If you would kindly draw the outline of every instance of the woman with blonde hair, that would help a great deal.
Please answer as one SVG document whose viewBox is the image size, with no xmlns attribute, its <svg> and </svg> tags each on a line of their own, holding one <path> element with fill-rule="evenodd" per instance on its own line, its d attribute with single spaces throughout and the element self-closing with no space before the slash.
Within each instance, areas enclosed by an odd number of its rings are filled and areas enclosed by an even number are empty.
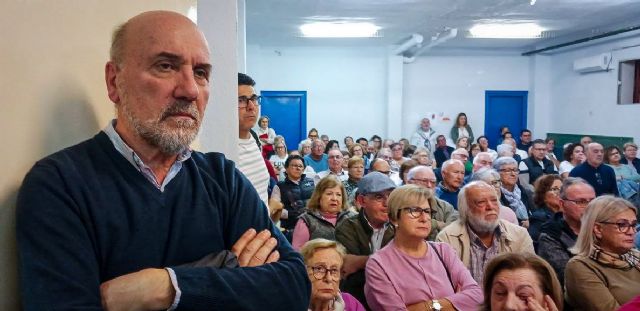
<svg viewBox="0 0 640 311">
<path fill-rule="evenodd" d="M 366 276 L 365 293 L 369 307 L 373 310 L 476 310 L 482 301 L 482 291 L 451 246 L 445 243 L 429 242 L 425 240 L 431 232 L 431 220 L 432 210 L 428 201 L 434 196 L 429 189 L 412 184 L 396 188 L 390 195 L 387 202 L 389 219 L 396 228 L 394 239 L 383 248 L 369 257 L 365 272 Z"/>
<path fill-rule="evenodd" d="M 575 255 L 567 264 L 565 272 L 566 301 L 576 310 L 586 310 L 603 311 L 614 310 L 632 299 L 640 293 L 640 252 L 634 248 L 634 238 L 637 223 L 635 207 L 629 202 L 620 198 L 607 195 L 594 199 L 587 207 L 581 219 L 581 226 L 577 241 L 571 250 Z"/>
<path fill-rule="evenodd" d="M 303 257 L 311 284 L 311 294 L 309 310 L 316 311 L 332 310 L 337 311 L 363 311 L 365 310 L 361 303 L 354 297 L 347 293 L 341 293 L 339 289 L 339 282 L 346 252 L 345 248 L 339 243 L 335 241 L 320 238 L 311 240 L 303 245 L 300 252 Z"/>
<path fill-rule="evenodd" d="M 335 227 L 345 219 L 354 214 L 348 210 L 347 197 L 346 191 L 341 181 L 335 175 L 328 175 L 320 180 L 317 184 L 313 193 L 307 204 L 307 211 L 301 215 L 294 229 L 292 240 L 293 247 L 298 250 L 308 241 L 317 238 L 323 238 L 331 240 L 335 240 Z"/>
</svg>

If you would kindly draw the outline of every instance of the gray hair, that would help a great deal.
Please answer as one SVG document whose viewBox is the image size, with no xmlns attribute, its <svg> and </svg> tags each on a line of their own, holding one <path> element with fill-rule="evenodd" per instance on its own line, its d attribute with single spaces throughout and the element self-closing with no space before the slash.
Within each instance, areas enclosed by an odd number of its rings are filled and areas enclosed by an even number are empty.
<svg viewBox="0 0 640 311">
<path fill-rule="evenodd" d="M 451 153 L 451 155 L 458 154 L 466 154 L 468 156 L 469 154 L 467 150 L 463 148 L 459 148 L 455 150 Z"/>
<path fill-rule="evenodd" d="M 318 250 L 323 249 L 334 249 L 340 256 L 343 261 L 347 253 L 345 247 L 338 242 L 321 238 L 317 238 L 309 241 L 304 244 L 301 249 L 300 252 L 303 257 L 305 263 L 307 263 L 314 255 Z"/>
<path fill-rule="evenodd" d="M 562 199 L 567 199 L 566 194 L 569 188 L 571 187 L 579 184 L 587 186 L 593 190 L 595 191 L 591 185 L 587 181 L 582 178 L 578 177 L 568 177 L 563 180 L 563 182 L 560 190 L 559 197 Z"/>
<path fill-rule="evenodd" d="M 500 180 L 500 175 L 495 169 L 487 168 L 489 167 L 485 167 L 480 169 L 471 175 L 470 180 L 473 181 L 480 181 L 489 182 L 492 176 L 495 180 Z"/>
<path fill-rule="evenodd" d="M 320 139 L 316 139 L 311 142 L 311 146 L 312 148 L 319 145 L 320 143 L 323 147 L 325 146 L 324 142 Z"/>
<path fill-rule="evenodd" d="M 631 210 L 637 214 L 636 208 L 627 200 L 609 195 L 605 195 L 595 199 L 587 206 L 581 219 L 581 227 L 575 245 L 569 250 L 574 254 L 586 257 L 590 255 L 595 248 L 594 245 L 598 240 L 593 231 L 595 223 L 608 221 L 617 215 L 627 210 Z"/>
<path fill-rule="evenodd" d="M 429 158 L 431 158 L 430 152 L 431 151 L 426 148 L 421 146 L 419 147 L 417 147 L 413 154 L 414 156 L 421 152 L 422 152 L 426 153 Z"/>
<path fill-rule="evenodd" d="M 489 158 L 490 159 L 492 158 L 490 153 L 486 152 L 480 152 L 474 157 L 473 162 L 473 164 L 477 164 L 480 160 L 481 155 L 482 156 L 485 156 Z"/>
<path fill-rule="evenodd" d="M 443 172 L 451 165 L 455 163 L 457 163 L 461 165 L 464 169 L 464 164 L 462 161 L 455 159 L 450 159 L 446 161 L 442 164 L 441 171 Z"/>
<path fill-rule="evenodd" d="M 407 180 L 412 180 L 418 172 L 427 171 L 431 171 L 433 174 L 433 169 L 430 167 L 422 165 L 418 165 L 418 166 L 411 168 L 407 173 Z"/>
<path fill-rule="evenodd" d="M 513 147 L 509 144 L 504 143 L 499 145 L 496 148 L 496 150 L 499 156 L 503 156 L 504 154 L 504 152 L 508 152 L 511 154 L 513 154 Z"/>
<path fill-rule="evenodd" d="M 472 188 L 487 188 L 491 190 L 495 194 L 495 190 L 492 186 L 487 183 L 483 181 L 473 181 L 463 186 L 458 195 L 458 209 L 460 220 L 462 224 L 466 224 L 468 220 L 469 208 L 468 200 L 466 192 Z"/>
<path fill-rule="evenodd" d="M 311 146 L 311 141 L 307 139 L 302 140 L 299 144 L 298 149 L 301 154 L 302 152 L 303 148 L 306 144 L 307 145 Z"/>
<path fill-rule="evenodd" d="M 500 157 L 494 161 L 493 166 L 494 169 L 499 171 L 503 166 L 512 164 L 517 166 L 518 164 L 516 160 L 511 157 Z"/>
</svg>

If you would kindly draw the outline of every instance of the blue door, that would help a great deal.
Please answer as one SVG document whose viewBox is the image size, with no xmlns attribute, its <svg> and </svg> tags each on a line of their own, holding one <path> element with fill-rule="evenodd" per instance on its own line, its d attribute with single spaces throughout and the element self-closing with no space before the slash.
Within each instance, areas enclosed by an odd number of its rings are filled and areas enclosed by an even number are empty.
<svg viewBox="0 0 640 311">
<path fill-rule="evenodd" d="M 261 105 L 261 115 L 267 115 L 270 119 L 270 127 L 273 128 L 277 135 L 282 135 L 285 139 L 288 150 L 293 150 L 298 148 L 298 143 L 302 140 L 306 138 L 306 91 L 261 91 L 262 100 Z"/>
<path fill-rule="evenodd" d="M 518 141 L 521 130 L 526 128 L 527 124 L 527 105 L 528 91 L 485 91 L 485 135 L 487 136 L 491 148 L 495 149 L 500 136 L 499 129 L 503 126 L 508 126 L 514 138 Z"/>
</svg>

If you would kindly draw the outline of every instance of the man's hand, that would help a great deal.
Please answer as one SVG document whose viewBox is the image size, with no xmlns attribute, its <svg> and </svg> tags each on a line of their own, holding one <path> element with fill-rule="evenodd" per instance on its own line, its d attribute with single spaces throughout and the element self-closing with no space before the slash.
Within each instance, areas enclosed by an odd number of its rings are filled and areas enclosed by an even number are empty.
<svg viewBox="0 0 640 311">
<path fill-rule="evenodd" d="M 175 292 L 168 273 L 165 269 L 145 269 L 140 271 L 121 276 L 101 284 L 100 289 L 103 309 L 111 311 L 116 310 L 159 310 L 168 309 L 173 302 L 175 296 Z"/>
<path fill-rule="evenodd" d="M 257 234 L 255 229 L 248 229 L 233 246 L 231 250 L 238 258 L 239 265 L 242 267 L 253 267 L 278 261 L 280 256 L 278 251 L 274 250 L 277 245 L 277 240 L 271 236 L 270 231 L 266 229 Z"/>
<path fill-rule="evenodd" d="M 368 256 L 351 255 L 349 254 L 345 256 L 345 257 L 342 269 L 342 277 L 345 278 L 351 274 L 365 268 L 367 260 L 368 260 Z"/>
</svg>

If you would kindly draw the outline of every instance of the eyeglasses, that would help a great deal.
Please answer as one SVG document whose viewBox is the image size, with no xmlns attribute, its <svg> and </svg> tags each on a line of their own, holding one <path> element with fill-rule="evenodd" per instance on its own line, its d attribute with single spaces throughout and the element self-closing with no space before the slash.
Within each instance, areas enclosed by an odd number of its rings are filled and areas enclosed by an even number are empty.
<svg viewBox="0 0 640 311">
<path fill-rule="evenodd" d="M 622 233 L 628 233 L 630 229 L 634 231 L 637 231 L 636 227 L 638 223 L 635 221 L 630 222 L 626 220 L 619 220 L 621 221 L 613 222 L 598 222 L 602 224 L 616 225 L 619 232 Z"/>
<path fill-rule="evenodd" d="M 256 106 L 260 106 L 262 97 L 254 94 L 253 96 L 249 97 L 243 96 L 239 96 L 238 99 L 238 108 L 245 108 L 248 106 L 249 102 L 253 103 Z"/>
<path fill-rule="evenodd" d="M 494 181 L 490 181 L 489 184 L 495 187 L 500 187 L 502 186 L 502 182 L 499 180 L 492 180 Z"/>
<path fill-rule="evenodd" d="M 551 192 L 556 193 L 556 194 L 560 192 L 561 188 L 557 187 L 552 187 L 547 191 Z"/>
<path fill-rule="evenodd" d="M 589 204 L 593 199 L 587 199 L 573 200 L 565 198 L 561 199 L 564 201 L 568 201 L 580 206 L 585 206 Z"/>
<path fill-rule="evenodd" d="M 518 169 L 499 169 L 498 171 L 501 173 L 512 173 L 519 174 L 520 170 Z"/>
<path fill-rule="evenodd" d="M 372 194 L 368 194 L 367 196 L 372 199 L 378 202 L 383 202 L 387 200 L 389 196 L 389 193 L 374 193 Z"/>
<path fill-rule="evenodd" d="M 407 211 L 411 218 L 416 219 L 420 217 L 424 214 L 425 214 L 430 218 L 435 211 L 433 211 L 429 208 L 411 207 L 405 207 L 400 209 L 400 211 Z"/>
<path fill-rule="evenodd" d="M 339 159 L 343 159 L 343 156 L 341 155 L 334 155 L 332 156 L 328 156 L 328 159 L 334 159 L 338 160 Z"/>
<path fill-rule="evenodd" d="M 305 167 L 302 165 L 290 165 L 287 167 L 291 167 L 301 169 Z"/>
<path fill-rule="evenodd" d="M 327 267 L 323 266 L 313 266 L 308 268 L 311 268 L 312 274 L 316 280 L 321 280 L 325 278 L 326 278 L 328 274 L 332 280 L 339 280 L 340 278 L 340 270 L 338 269 L 328 269 Z"/>
</svg>

